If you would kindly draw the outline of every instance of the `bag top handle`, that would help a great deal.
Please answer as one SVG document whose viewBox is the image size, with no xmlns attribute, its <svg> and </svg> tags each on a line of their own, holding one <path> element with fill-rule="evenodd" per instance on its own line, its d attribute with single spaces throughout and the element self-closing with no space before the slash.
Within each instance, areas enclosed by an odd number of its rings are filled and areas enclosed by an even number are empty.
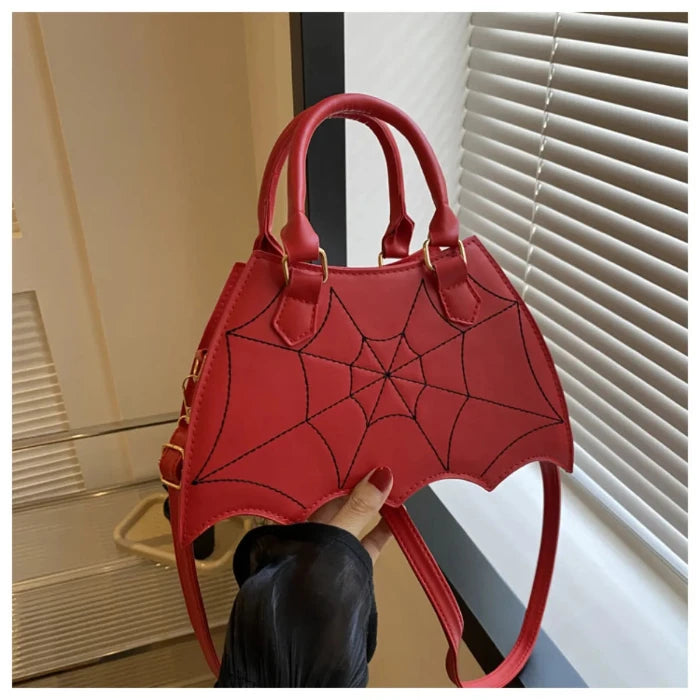
<svg viewBox="0 0 700 700">
<path fill-rule="evenodd" d="M 414 227 L 414 223 L 406 211 L 403 170 L 398 145 L 388 126 L 379 120 L 353 112 L 334 115 L 339 118 L 346 117 L 367 125 L 377 137 L 385 157 L 389 184 L 390 216 L 388 225 L 382 240 L 381 253 L 382 258 L 401 258 L 408 255 Z M 253 248 L 284 255 L 284 252 L 272 234 L 271 229 L 275 204 L 275 196 L 282 167 L 288 156 L 293 134 L 302 115 L 306 112 L 315 108 L 313 106 L 298 115 L 289 123 L 275 143 L 267 162 L 261 184 L 258 202 L 258 217 L 259 231 Z"/>
<path fill-rule="evenodd" d="M 436 210 L 429 226 L 428 240 L 431 245 L 440 246 L 459 247 L 459 226 L 457 218 L 449 205 L 445 180 L 436 156 L 422 131 L 405 112 L 384 101 L 369 95 L 349 93 L 330 96 L 300 115 L 291 143 L 288 167 L 288 221 L 282 231 L 282 240 L 290 263 L 316 260 L 319 255 L 319 240 L 305 213 L 306 185 L 305 166 L 309 143 L 314 132 L 325 119 L 335 116 L 347 116 L 352 113 L 381 120 L 393 126 L 406 137 L 415 152 L 426 179 Z"/>
</svg>

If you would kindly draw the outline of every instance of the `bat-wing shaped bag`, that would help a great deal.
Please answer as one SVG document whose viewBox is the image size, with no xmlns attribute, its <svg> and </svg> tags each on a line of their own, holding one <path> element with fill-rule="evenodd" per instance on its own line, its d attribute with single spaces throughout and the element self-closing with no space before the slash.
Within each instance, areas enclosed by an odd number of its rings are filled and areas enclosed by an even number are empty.
<svg viewBox="0 0 700 700">
<path fill-rule="evenodd" d="M 191 622 L 212 670 L 218 675 L 219 661 L 210 636 L 192 552 L 192 541 L 217 521 L 238 514 L 253 514 L 286 524 L 304 520 L 324 503 L 347 493 L 373 467 L 388 465 L 394 473 L 393 487 L 382 512 L 435 609 L 448 640 L 447 671 L 456 686 L 499 687 L 508 684 L 521 670 L 534 647 L 548 593 L 557 543 L 560 506 L 559 468 L 573 470 L 572 440 L 566 404 L 552 359 L 532 316 L 496 262 L 476 237 L 460 240 L 458 222 L 448 203 L 445 181 L 433 150 L 416 124 L 398 108 L 368 95 L 343 94 L 329 97 L 298 115 L 281 135 L 272 152 L 263 180 L 258 207 L 260 230 L 248 262 L 235 264 L 208 324 L 184 385 L 184 401 L 177 429 L 161 454 L 160 471 L 169 492 L 172 528 L 179 574 Z M 533 586 L 520 633 L 511 652 L 497 669 L 477 681 L 460 681 L 456 654 L 463 631 L 462 616 L 449 586 L 402 504 L 409 496 L 426 485 L 442 479 L 465 479 L 490 491 L 522 465 L 540 462 L 544 491 L 542 538 Z M 305 214 L 305 159 L 311 136 L 322 121 L 334 117 L 352 118 L 367 124 L 379 139 L 388 164 L 391 219 L 381 245 L 380 266 L 370 268 L 329 267 L 318 238 Z M 408 255 L 413 223 L 405 212 L 401 163 L 388 123 L 408 138 L 424 173 L 436 209 L 422 251 Z M 288 156 L 288 217 L 280 246 L 270 234 L 273 200 L 282 165 Z M 382 257 L 401 259 L 382 266 Z"/>
</svg>

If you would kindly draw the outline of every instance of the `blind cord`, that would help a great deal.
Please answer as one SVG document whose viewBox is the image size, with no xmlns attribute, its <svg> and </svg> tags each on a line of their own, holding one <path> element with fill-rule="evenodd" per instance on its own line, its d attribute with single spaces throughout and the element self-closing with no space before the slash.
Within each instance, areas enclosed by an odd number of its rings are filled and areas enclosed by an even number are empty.
<svg viewBox="0 0 700 700">
<path fill-rule="evenodd" d="M 528 245 L 525 262 L 525 269 L 523 277 L 523 288 L 522 299 L 527 301 L 528 278 L 531 267 L 530 261 L 534 244 L 533 243 L 537 225 L 535 221 L 539 208 L 538 199 L 542 187 L 541 174 L 545 158 L 544 153 L 547 140 L 546 131 L 549 119 L 549 107 L 554 93 L 552 82 L 555 72 L 555 57 L 559 42 L 557 34 L 561 20 L 561 13 L 557 12 L 554 17 L 552 38 L 547 79 L 545 87 L 545 98 L 540 129 L 538 155 L 535 177 L 528 238 Z"/>
</svg>

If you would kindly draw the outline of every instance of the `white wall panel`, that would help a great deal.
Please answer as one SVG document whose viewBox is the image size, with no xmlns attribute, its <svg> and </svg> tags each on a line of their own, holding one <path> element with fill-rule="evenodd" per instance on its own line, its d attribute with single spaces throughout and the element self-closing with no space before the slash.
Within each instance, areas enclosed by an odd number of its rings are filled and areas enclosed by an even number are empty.
<svg viewBox="0 0 700 700">
<path fill-rule="evenodd" d="M 436 153 L 445 174 L 451 204 L 457 213 L 461 170 L 462 139 L 466 92 L 468 13 L 345 13 L 345 91 L 367 93 L 392 103 L 409 114 L 424 132 Z M 375 265 L 382 237 L 388 222 L 388 193 L 383 156 L 374 136 L 364 125 L 346 121 L 348 265 Z M 434 208 L 417 161 L 405 139 L 399 135 L 399 144 L 404 163 L 408 213 L 416 224 L 411 250 L 417 250 L 425 239 Z"/>
</svg>

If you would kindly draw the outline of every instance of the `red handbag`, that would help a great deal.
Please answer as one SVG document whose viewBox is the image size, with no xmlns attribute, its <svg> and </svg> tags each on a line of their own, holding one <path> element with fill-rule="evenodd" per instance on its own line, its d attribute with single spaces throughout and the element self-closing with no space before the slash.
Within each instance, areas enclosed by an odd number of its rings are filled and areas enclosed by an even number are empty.
<svg viewBox="0 0 700 700">
<path fill-rule="evenodd" d="M 329 97 L 298 115 L 280 136 L 270 156 L 261 187 L 258 210 L 260 230 L 248 262 L 235 264 L 206 328 L 184 387 L 184 400 L 178 425 L 160 460 L 161 476 L 169 491 L 172 529 L 179 574 L 191 622 L 213 673 L 218 676 L 219 661 L 210 636 L 192 552 L 192 542 L 216 521 L 239 514 L 254 514 L 282 523 L 301 522 L 328 500 L 347 494 L 372 467 L 390 466 L 395 481 L 382 513 L 435 609 L 448 640 L 447 673 L 461 687 L 503 687 L 522 670 L 534 646 L 542 618 L 554 564 L 560 512 L 559 469 L 573 469 L 573 444 L 565 399 L 550 354 L 532 316 L 494 259 L 475 236 L 460 241 L 458 220 L 449 206 L 445 182 L 434 152 L 416 124 L 398 108 L 368 95 L 344 94 Z M 497 669 L 476 681 L 459 680 L 457 654 L 464 622 L 450 588 L 402 503 L 424 485 L 442 479 L 466 479 L 489 491 L 524 464 L 540 461 L 544 490 L 542 537 L 535 576 L 521 631 L 512 650 Z M 305 214 L 305 159 L 311 136 L 322 121 L 334 117 L 352 118 L 366 123 L 378 137 L 388 163 L 391 209 L 390 222 L 382 242 L 382 256 L 402 258 L 390 265 L 356 269 L 328 266 L 318 238 Z M 399 151 L 386 123 L 404 134 L 418 157 L 436 208 L 422 252 L 407 255 L 414 223 L 406 216 Z M 288 154 L 288 221 L 282 231 L 283 250 L 270 233 L 274 191 Z"/>
</svg>

